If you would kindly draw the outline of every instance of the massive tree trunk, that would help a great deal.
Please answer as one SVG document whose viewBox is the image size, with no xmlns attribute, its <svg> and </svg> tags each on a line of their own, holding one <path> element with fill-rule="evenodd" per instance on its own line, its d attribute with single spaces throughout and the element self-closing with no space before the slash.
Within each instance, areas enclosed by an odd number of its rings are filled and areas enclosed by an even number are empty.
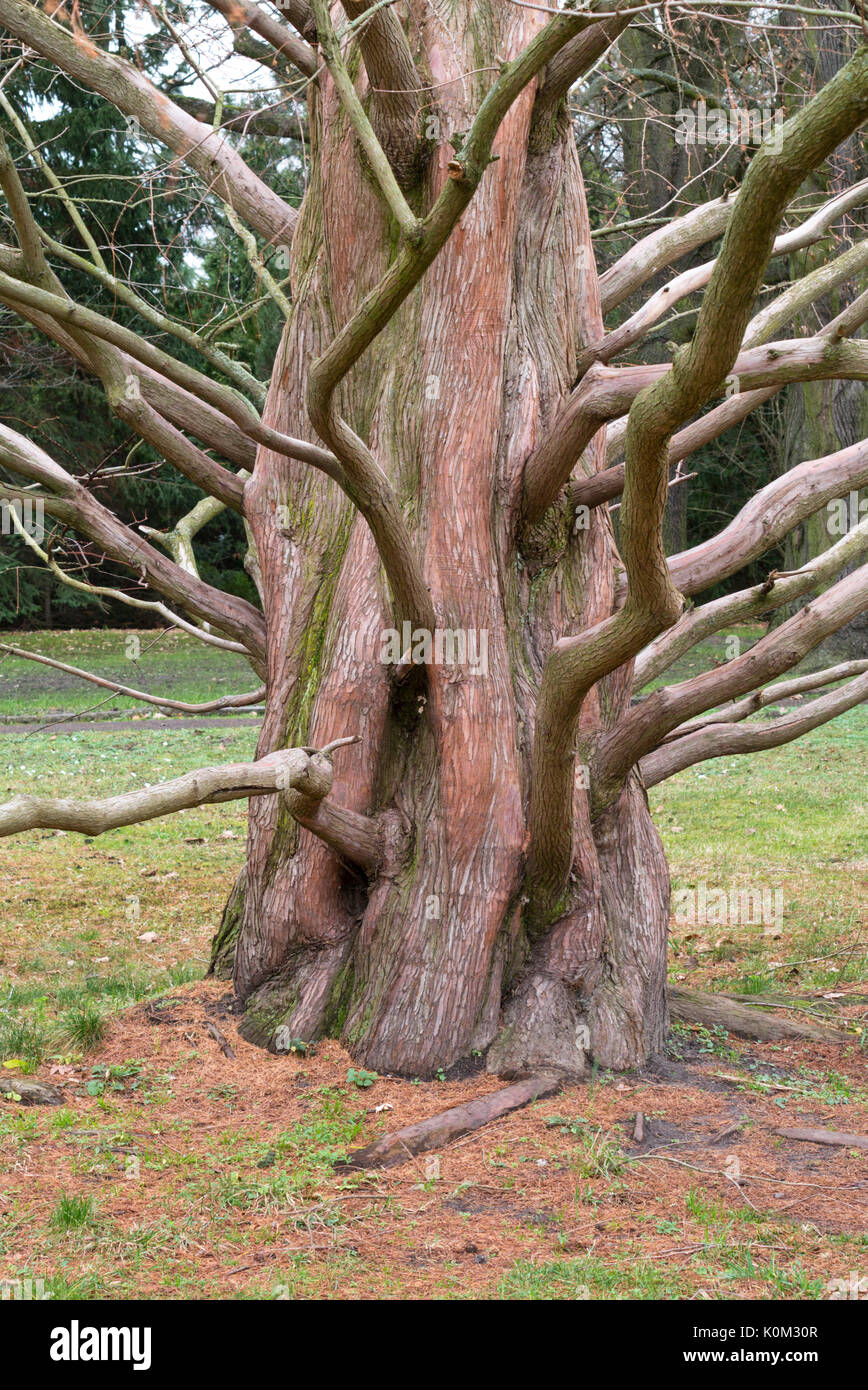
<svg viewBox="0 0 868 1390">
<path fill-rule="evenodd" d="M 268 624 L 268 701 L 258 753 L 357 734 L 362 742 L 335 755 L 334 801 L 378 818 L 385 852 L 373 875 L 342 864 L 273 797 L 251 802 L 248 861 L 217 940 L 222 962 L 236 928 L 234 982 L 247 1007 L 245 1034 L 278 1050 L 294 1039 L 338 1032 L 359 1062 L 383 1071 L 425 1075 L 493 1044 L 489 1064 L 505 1075 L 542 1063 L 580 1073 L 587 1051 L 605 1066 L 643 1063 L 664 1041 L 668 878 L 664 856 L 639 782 L 632 778 L 615 806 L 592 822 L 581 760 L 576 764 L 574 878 L 556 912 L 532 921 L 525 889 L 526 815 L 535 688 L 554 639 L 597 623 L 614 610 L 616 556 L 606 509 L 596 509 L 583 529 L 563 504 L 518 550 L 513 540 L 523 461 L 571 389 L 578 350 L 603 332 L 578 153 L 567 120 L 536 129 L 531 88 L 515 103 L 495 143 L 498 177 L 484 178 L 461 223 L 428 273 L 343 386 L 341 410 L 412 504 L 412 527 L 436 613 L 432 660 L 397 668 L 388 664 L 388 618 L 379 560 L 367 526 L 331 480 L 261 449 L 245 498 L 258 553 Z M 392 252 L 392 232 L 330 82 L 313 110 L 314 171 L 293 245 L 293 314 L 278 356 L 267 408 L 267 422 L 295 436 L 307 430 L 305 366 L 385 270 Z M 457 5 L 448 38 L 425 35 L 438 101 L 419 121 L 433 146 L 427 168 L 407 197 L 423 211 L 447 178 L 450 134 L 466 129 L 486 87 L 485 78 L 451 79 L 516 55 L 541 25 L 534 13 L 507 5 Z M 587 703 L 575 736 L 587 748 L 629 705 L 632 672 L 626 666 L 605 680 Z M 588 449 L 588 468 L 604 466 L 599 435 Z"/>
</svg>

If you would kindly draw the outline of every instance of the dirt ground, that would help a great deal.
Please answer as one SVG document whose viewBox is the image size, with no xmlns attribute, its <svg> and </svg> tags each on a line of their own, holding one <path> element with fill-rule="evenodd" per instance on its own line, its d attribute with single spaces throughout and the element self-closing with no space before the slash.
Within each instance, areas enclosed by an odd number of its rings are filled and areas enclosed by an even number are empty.
<svg viewBox="0 0 868 1390">
<path fill-rule="evenodd" d="M 653 1072 L 635 1077 L 592 1076 L 451 1144 L 393 1168 L 365 1173 L 342 1171 L 334 1160 L 378 1136 L 501 1086 L 485 1073 L 424 1083 L 381 1076 L 364 1089 L 348 1078 L 352 1062 L 336 1042 L 321 1043 L 314 1055 L 273 1057 L 241 1040 L 225 984 L 195 983 L 114 1016 L 104 1042 L 83 1063 L 43 1065 L 37 1077 L 63 1087 L 64 1107 L 27 1107 L 0 1099 L 0 1276 L 47 1279 L 56 1296 L 191 1298 L 828 1298 L 838 1285 L 867 1295 L 868 1151 L 786 1140 L 774 1132 L 782 1126 L 815 1126 L 868 1134 L 864 1055 L 857 1046 L 754 1045 L 685 1028 Z M 635 1140 L 637 1111 L 643 1116 L 644 1138 Z"/>
</svg>

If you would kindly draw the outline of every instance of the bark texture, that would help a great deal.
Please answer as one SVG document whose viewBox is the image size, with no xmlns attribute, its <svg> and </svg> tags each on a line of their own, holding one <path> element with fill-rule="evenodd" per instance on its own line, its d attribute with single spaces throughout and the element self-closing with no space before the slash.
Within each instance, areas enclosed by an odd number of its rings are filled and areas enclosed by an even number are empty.
<svg viewBox="0 0 868 1390">
<path fill-rule="evenodd" d="M 234 980 L 247 1005 L 245 1036 L 279 1050 L 283 1040 L 337 1031 L 360 1062 L 378 1070 L 424 1075 L 490 1047 L 489 1067 L 509 1076 L 550 1067 L 580 1075 L 588 1051 L 603 1065 L 639 1064 L 662 1045 L 667 1024 L 664 993 L 668 874 L 642 789 L 634 779 L 598 824 L 592 824 L 582 758 L 576 763 L 572 874 L 555 912 L 532 922 L 525 888 L 530 755 L 538 679 L 554 642 L 608 618 L 616 608 L 616 549 L 605 509 L 577 529 L 565 495 L 517 549 L 515 540 L 524 462 L 570 393 L 580 350 L 603 332 L 578 152 L 565 115 L 534 128 L 535 83 L 511 108 L 495 141 L 493 162 L 455 232 L 415 290 L 340 387 L 340 410 L 404 498 L 447 659 L 396 669 L 382 661 L 383 635 L 391 626 L 389 598 L 369 529 L 332 481 L 262 448 L 244 498 L 259 560 L 268 625 L 267 711 L 257 757 L 294 744 L 318 746 L 354 733 L 362 742 L 335 755 L 333 801 L 377 819 L 384 833 L 384 858 L 373 873 L 337 859 L 269 796 L 251 803 L 248 863 L 216 941 L 215 958 L 225 970 L 235 930 Z M 306 369 L 388 267 L 394 229 L 328 79 L 312 103 L 313 176 L 293 245 L 293 318 L 285 330 L 264 422 L 285 434 L 305 437 Z M 490 81 L 456 76 L 516 56 L 542 27 L 545 16 L 518 7 L 458 4 L 446 32 L 434 13 L 416 6 L 407 39 L 416 59 L 436 79 L 435 139 L 417 184 L 404 187 L 411 206 L 423 216 L 449 175 L 448 164 Z M 565 759 L 593 743 L 629 706 L 632 673 L 625 667 L 597 685 L 564 747 Z M 580 475 L 605 467 L 605 436 L 600 431 L 585 450 Z M 449 663 L 449 634 L 469 644 L 468 658 Z"/>
</svg>

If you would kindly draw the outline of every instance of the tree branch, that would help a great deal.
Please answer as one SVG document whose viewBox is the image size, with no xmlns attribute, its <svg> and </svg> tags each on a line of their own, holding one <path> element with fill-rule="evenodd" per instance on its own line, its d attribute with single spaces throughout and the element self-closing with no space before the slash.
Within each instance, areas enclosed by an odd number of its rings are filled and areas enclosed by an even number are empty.
<svg viewBox="0 0 868 1390">
<path fill-rule="evenodd" d="M 111 345 L 217 411 L 256 443 L 300 461 L 310 463 L 343 485 L 344 472 L 335 456 L 321 446 L 287 436 L 264 425 L 252 407 L 238 393 L 157 348 L 125 326 L 71 300 L 0 272 L 0 300 L 14 308 L 45 315 Z M 160 413 L 155 406 L 151 412 L 145 394 L 128 385 L 130 377 L 119 358 L 113 373 L 115 391 L 112 403 L 117 412 L 182 468 L 195 467 L 199 475 L 193 481 L 237 510 L 241 509 L 241 488 L 236 476 L 197 450 L 194 455 L 184 448 L 175 431 L 153 416 Z M 184 408 L 177 402 L 175 409 L 181 415 Z"/>
<path fill-rule="evenodd" d="M 758 619 L 832 581 L 842 569 L 863 557 L 868 549 L 868 517 L 834 545 L 796 572 L 784 576 L 774 570 L 763 583 L 721 598 L 686 612 L 675 626 L 662 634 L 636 658 L 634 669 L 634 690 L 641 690 L 670 666 L 676 659 L 701 641 L 734 623 Z"/>
<path fill-rule="evenodd" d="M 868 660 L 851 660 L 834 666 L 783 681 L 779 681 L 755 691 L 742 699 L 729 702 L 706 717 L 690 721 L 677 727 L 667 735 L 661 747 L 709 726 L 739 723 L 765 708 L 778 704 L 783 701 L 859 675 L 868 670 Z"/>
<path fill-rule="evenodd" d="M 556 499 L 579 458 L 599 428 L 615 418 L 627 414 L 642 391 L 667 379 L 676 363 L 613 368 L 594 363 L 568 399 L 549 433 L 529 456 L 524 467 L 523 531 L 536 525 Z M 737 381 L 740 395 L 772 387 L 771 394 L 785 384 L 837 377 L 868 380 L 868 345 L 862 342 L 837 341 L 825 332 L 812 338 L 786 340 L 747 350 L 730 363 L 729 371 L 709 390 L 705 400 L 724 391 L 727 383 Z M 727 402 L 729 419 L 748 413 L 760 401 L 754 394 L 752 401 Z M 699 420 L 692 427 L 695 439 L 710 427 Z M 673 440 L 667 442 L 667 459 L 672 462 Z M 679 444 L 676 458 L 688 453 Z M 711 427 L 719 431 L 716 417 Z M 599 484 L 591 483 L 592 494 Z"/>
<path fill-rule="evenodd" d="M 263 38 L 280 56 L 293 64 L 304 76 L 313 77 L 317 70 L 316 54 L 311 46 L 295 35 L 269 13 L 251 0 L 207 0 L 211 7 L 223 14 L 235 32 L 244 27 Z M 301 33 L 312 37 L 312 15 L 307 5 L 281 0 L 280 8 Z"/>
<path fill-rule="evenodd" d="M 741 193 L 736 191 L 696 208 L 637 242 L 601 278 L 600 283 L 603 314 L 608 314 L 644 283 L 668 265 L 725 232 Z M 868 193 L 868 179 L 849 188 L 827 202 L 797 228 L 781 237 L 776 255 L 787 254 L 814 243 L 841 216 L 863 201 Z"/>
<path fill-rule="evenodd" d="M 665 744 L 641 760 L 640 771 L 646 787 L 651 787 L 693 764 L 713 758 L 754 752 L 777 747 L 794 740 L 848 711 L 868 698 L 868 671 L 865 663 L 855 663 L 862 667 L 862 674 L 851 680 L 841 689 L 815 699 L 805 709 L 762 724 L 736 727 L 731 722 L 712 723 L 694 733 L 687 733 L 676 741 Z"/>
<path fill-rule="evenodd" d="M 771 338 L 802 310 L 831 289 L 863 271 L 868 261 L 868 240 L 849 249 L 834 261 L 805 276 L 776 299 L 748 324 L 742 347 L 747 348 Z M 597 342 L 587 346 L 579 356 L 577 373 L 580 379 L 594 361 L 607 363 L 614 357 L 644 338 L 650 328 L 680 300 L 696 292 L 709 282 L 714 261 L 685 271 L 653 294 L 637 312 Z M 868 198 L 868 182 L 864 195 Z"/>
<path fill-rule="evenodd" d="M 260 703 L 266 694 L 265 686 L 246 694 L 222 697 L 216 700 L 200 704 L 194 704 L 172 700 L 128 687 L 122 684 L 69 665 L 46 656 L 5 643 L 0 643 L 0 652 L 43 664 L 138 701 L 188 714 L 203 714 L 225 709 L 242 708 Z"/>
<path fill-rule="evenodd" d="M 673 583 L 685 595 L 693 594 L 723 580 L 772 547 L 800 522 L 818 511 L 830 501 L 843 496 L 851 490 L 868 486 L 868 438 L 818 460 L 811 460 L 796 466 L 771 482 L 751 499 L 724 529 L 709 540 L 670 558 L 668 564 Z"/>
<path fill-rule="evenodd" d="M 421 225 L 406 200 L 387 156 L 367 116 L 343 61 L 338 41 L 331 23 L 327 0 L 311 0 L 322 51 L 341 103 L 360 144 L 382 195 L 404 237 L 412 241 L 417 240 L 422 232 Z M 397 23 L 390 11 L 388 16 Z"/>
<path fill-rule="evenodd" d="M 771 253 L 781 216 L 809 171 L 868 117 L 868 46 L 864 46 L 799 114 L 785 124 L 780 155 L 764 146 L 750 164 L 705 293 L 692 341 L 675 355 L 670 371 L 638 396 L 630 411 L 621 535 L 628 589 L 624 606 L 617 614 L 583 633 L 557 641 L 544 668 L 537 708 L 530 809 L 529 869 L 536 922 L 552 921 L 572 867 L 575 737 L 579 713 L 587 693 L 598 680 L 634 656 L 655 634 L 676 622 L 684 604 L 672 581 L 662 544 L 662 524 L 668 487 L 669 447 L 672 434 L 712 396 L 733 367 Z M 622 729 L 637 717 L 634 710 L 619 727 L 617 767 L 609 784 L 619 786 L 637 757 L 624 758 L 635 749 L 636 738 L 620 741 Z"/>
<path fill-rule="evenodd" d="M 22 795 L 0 806 L 0 837 L 38 828 L 50 828 L 96 836 L 110 830 L 136 824 L 197 806 L 283 792 L 291 809 L 294 797 L 303 797 L 305 805 L 321 802 L 331 789 L 333 774 L 328 756 L 295 748 L 274 752 L 253 763 L 228 764 L 204 767 L 168 782 L 105 799 L 90 800 Z M 347 857 L 353 860 L 357 849 L 352 835 L 342 834 L 336 819 L 327 820 L 327 832 L 320 836 Z M 356 832 L 358 821 L 368 821 L 356 813 L 343 813 L 350 818 L 346 825 Z M 370 863 L 367 840 L 361 850 L 365 863 Z M 320 834 L 315 817 L 307 817 L 314 822 L 309 828 Z"/>
<path fill-rule="evenodd" d="M 343 463 L 350 484 L 346 490 L 368 522 L 384 565 L 398 613 L 398 627 L 405 618 L 432 631 L 436 625 L 432 602 L 392 485 L 365 445 L 338 414 L 333 397 L 338 384 L 389 321 L 441 250 L 471 199 L 491 159 L 492 144 L 506 114 L 523 89 L 564 44 L 593 21 L 586 16 L 562 13 L 549 22 L 514 61 L 506 65 L 482 102 L 467 137 L 449 166 L 448 177 L 431 211 L 421 223 L 419 234 L 407 239 L 377 286 L 365 297 L 352 317 L 308 371 L 307 411 L 320 436 Z"/>
<path fill-rule="evenodd" d="M 868 566 L 864 566 L 824 592 L 787 621 L 756 643 L 748 652 L 718 668 L 677 685 L 659 689 L 635 706 L 615 729 L 601 738 L 594 770 L 595 806 L 600 809 L 613 802 L 630 768 L 659 748 L 666 735 L 690 718 L 748 692 L 791 669 L 828 636 L 850 622 L 868 606 Z"/>
<path fill-rule="evenodd" d="M 406 186 L 418 173 L 421 147 L 418 123 L 421 94 L 421 83 L 405 32 L 398 16 L 392 8 L 372 7 L 371 0 L 344 0 L 344 11 L 353 20 L 373 96 L 371 125 L 400 186 Z"/>
<path fill-rule="evenodd" d="M 13 472 L 49 489 L 43 504 L 49 514 L 58 516 L 96 541 L 107 556 L 137 573 L 157 590 L 243 644 L 261 675 L 265 649 L 265 626 L 261 614 L 246 601 L 205 584 L 162 555 L 123 523 L 82 485 L 39 448 L 23 436 L 0 424 L 0 462 Z"/>
<path fill-rule="evenodd" d="M 208 189 L 233 206 L 252 228 L 271 243 L 290 243 L 298 214 L 252 171 L 226 138 L 194 119 L 157 89 L 134 65 L 99 48 L 81 28 L 73 33 L 24 0 L 0 0 L 0 24 L 28 47 L 33 48 L 66 73 L 138 121 L 143 129 L 170 148 L 202 178 Z"/>
<path fill-rule="evenodd" d="M 630 23 L 632 16 L 613 16 L 595 24 L 574 38 L 559 51 L 545 68 L 535 101 L 533 121 L 535 138 L 538 143 L 546 131 L 553 133 L 554 119 L 558 108 L 572 87 L 599 59 Z"/>
</svg>

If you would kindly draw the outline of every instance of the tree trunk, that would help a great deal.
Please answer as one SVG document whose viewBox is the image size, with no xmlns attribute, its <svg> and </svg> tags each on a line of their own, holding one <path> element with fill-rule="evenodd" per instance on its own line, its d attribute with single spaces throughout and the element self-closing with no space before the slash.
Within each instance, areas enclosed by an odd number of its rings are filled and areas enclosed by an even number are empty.
<svg viewBox="0 0 868 1390">
<path fill-rule="evenodd" d="M 340 388 L 340 410 L 391 477 L 404 505 L 437 615 L 432 659 L 397 670 L 389 661 L 390 600 L 370 530 L 333 481 L 263 449 L 245 492 L 268 618 L 268 697 L 257 756 L 293 744 L 316 745 L 356 733 L 362 742 L 335 753 L 334 803 L 377 818 L 385 848 L 380 868 L 370 876 L 339 859 L 273 796 L 252 800 L 246 870 L 229 903 L 214 957 L 225 963 L 236 931 L 233 980 L 246 1008 L 243 1034 L 278 1051 L 325 1033 L 339 1035 L 360 1064 L 382 1071 L 424 1076 L 488 1048 L 488 1067 L 506 1076 L 544 1068 L 579 1074 L 588 1053 L 604 1066 L 639 1065 L 662 1046 L 666 1030 L 665 975 L 669 885 L 665 859 L 637 776 L 630 778 L 617 804 L 592 821 L 583 771 L 596 737 L 620 717 L 630 700 L 631 670 L 622 667 L 591 693 L 571 742 L 577 748 L 573 874 L 558 909 L 541 918 L 526 890 L 524 853 L 535 696 L 544 659 L 558 637 L 581 630 L 614 611 L 617 556 L 606 509 L 595 509 L 581 530 L 562 503 L 517 551 L 513 539 L 523 461 L 571 388 L 578 350 L 603 332 L 578 151 L 564 115 L 554 131 L 533 128 L 533 86 L 515 103 L 494 145 L 497 156 L 444 250 Z M 292 249 L 293 306 L 273 377 L 265 419 L 286 433 L 310 437 L 304 373 L 390 263 L 393 232 L 329 80 L 311 102 L 313 172 Z M 424 6 L 410 40 L 427 53 L 436 100 L 420 123 L 432 138 L 430 158 L 407 198 L 423 213 L 446 180 L 453 132 L 466 130 L 497 62 L 515 56 L 547 19 L 528 8 L 469 2 L 455 4 L 447 41 Z M 587 450 L 582 471 L 605 466 L 600 436 Z"/>
</svg>

